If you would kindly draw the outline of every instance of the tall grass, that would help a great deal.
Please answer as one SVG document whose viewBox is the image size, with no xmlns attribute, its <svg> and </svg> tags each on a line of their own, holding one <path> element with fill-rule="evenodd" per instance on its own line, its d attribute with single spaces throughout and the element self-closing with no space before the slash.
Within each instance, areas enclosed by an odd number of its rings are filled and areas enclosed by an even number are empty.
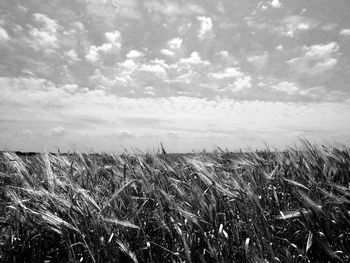
<svg viewBox="0 0 350 263">
<path fill-rule="evenodd" d="M 156 154 L 125 154 L 118 156 L 102 154 L 98 155 L 90 154 L 55 155 L 46 153 L 32 156 L 19 156 L 11 152 L 0 153 L 0 261 L 5 262 L 350 262 L 350 157 L 348 149 L 319 148 L 306 142 L 303 147 L 282 152 L 267 151 L 235 154 L 219 150 L 209 154 L 186 155 Z"/>
</svg>

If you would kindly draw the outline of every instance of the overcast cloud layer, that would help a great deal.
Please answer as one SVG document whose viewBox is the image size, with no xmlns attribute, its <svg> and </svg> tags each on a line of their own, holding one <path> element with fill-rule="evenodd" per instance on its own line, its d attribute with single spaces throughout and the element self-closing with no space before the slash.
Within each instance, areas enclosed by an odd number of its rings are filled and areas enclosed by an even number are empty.
<svg viewBox="0 0 350 263">
<path fill-rule="evenodd" d="M 288 146 L 300 138 L 307 138 L 320 143 L 350 143 L 350 1 L 346 0 L 271 0 L 262 1 L 232 0 L 223 1 L 185 0 L 181 1 L 149 0 L 73 0 L 27 1 L 1 0 L 0 8 L 0 149 L 32 151 L 53 150 L 57 147 L 64 151 L 71 150 L 120 151 L 124 147 L 135 147 L 144 150 L 159 146 L 161 140 L 170 151 L 182 152 L 218 146 L 231 149 L 263 147 L 265 143 L 278 147 Z"/>
</svg>

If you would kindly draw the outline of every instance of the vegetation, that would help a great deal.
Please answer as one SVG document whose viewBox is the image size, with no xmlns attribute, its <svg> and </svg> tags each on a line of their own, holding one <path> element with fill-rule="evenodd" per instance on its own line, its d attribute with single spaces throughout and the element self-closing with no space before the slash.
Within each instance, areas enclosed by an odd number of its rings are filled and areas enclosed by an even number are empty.
<svg viewBox="0 0 350 263">
<path fill-rule="evenodd" d="M 0 153 L 0 262 L 350 262 L 350 150 L 345 148 L 339 149 L 313 146 L 306 142 L 302 148 L 279 152 L 268 150 L 262 152 L 232 153 L 218 150 L 210 154 L 205 153 L 193 155 L 172 155 L 165 152 L 158 154 L 123 154 L 119 156 L 103 154 L 98 155 L 77 153 L 69 155 L 49 154 L 21 155 L 11 152 Z"/>
</svg>

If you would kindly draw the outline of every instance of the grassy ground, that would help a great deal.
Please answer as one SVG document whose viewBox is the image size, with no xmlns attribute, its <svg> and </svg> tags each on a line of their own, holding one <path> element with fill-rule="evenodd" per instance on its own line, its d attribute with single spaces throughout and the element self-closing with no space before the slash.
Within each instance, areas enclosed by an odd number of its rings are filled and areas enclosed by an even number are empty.
<svg viewBox="0 0 350 263">
<path fill-rule="evenodd" d="M 301 149 L 290 149 L 284 153 L 269 151 L 250 153 L 231 154 L 219 150 L 210 154 L 200 154 L 188 156 L 163 154 L 153 155 L 140 155 L 124 154 L 120 156 L 83 154 L 63 155 L 44 154 L 20 155 L 9 152 L 0 153 L 0 262 L 350 262 L 350 155 L 348 149 L 337 149 L 319 148 L 306 143 Z"/>
</svg>

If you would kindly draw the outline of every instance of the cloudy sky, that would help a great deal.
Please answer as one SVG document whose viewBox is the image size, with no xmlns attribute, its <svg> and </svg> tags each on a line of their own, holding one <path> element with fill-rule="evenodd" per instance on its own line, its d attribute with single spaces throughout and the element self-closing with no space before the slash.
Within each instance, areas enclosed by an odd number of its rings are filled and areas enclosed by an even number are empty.
<svg viewBox="0 0 350 263">
<path fill-rule="evenodd" d="M 263 147 L 265 143 L 278 147 L 290 146 L 301 137 L 320 143 L 350 143 L 350 0 L 249 0 L 172 0 L 75 0 L 69 1 L 1 0 L 0 8 L 0 149 L 32 151 L 61 149 L 68 150 L 120 151 L 125 147 L 136 147 L 142 150 L 155 150 L 162 141 L 168 150 L 181 152 L 218 146 L 231 149 Z"/>
</svg>

